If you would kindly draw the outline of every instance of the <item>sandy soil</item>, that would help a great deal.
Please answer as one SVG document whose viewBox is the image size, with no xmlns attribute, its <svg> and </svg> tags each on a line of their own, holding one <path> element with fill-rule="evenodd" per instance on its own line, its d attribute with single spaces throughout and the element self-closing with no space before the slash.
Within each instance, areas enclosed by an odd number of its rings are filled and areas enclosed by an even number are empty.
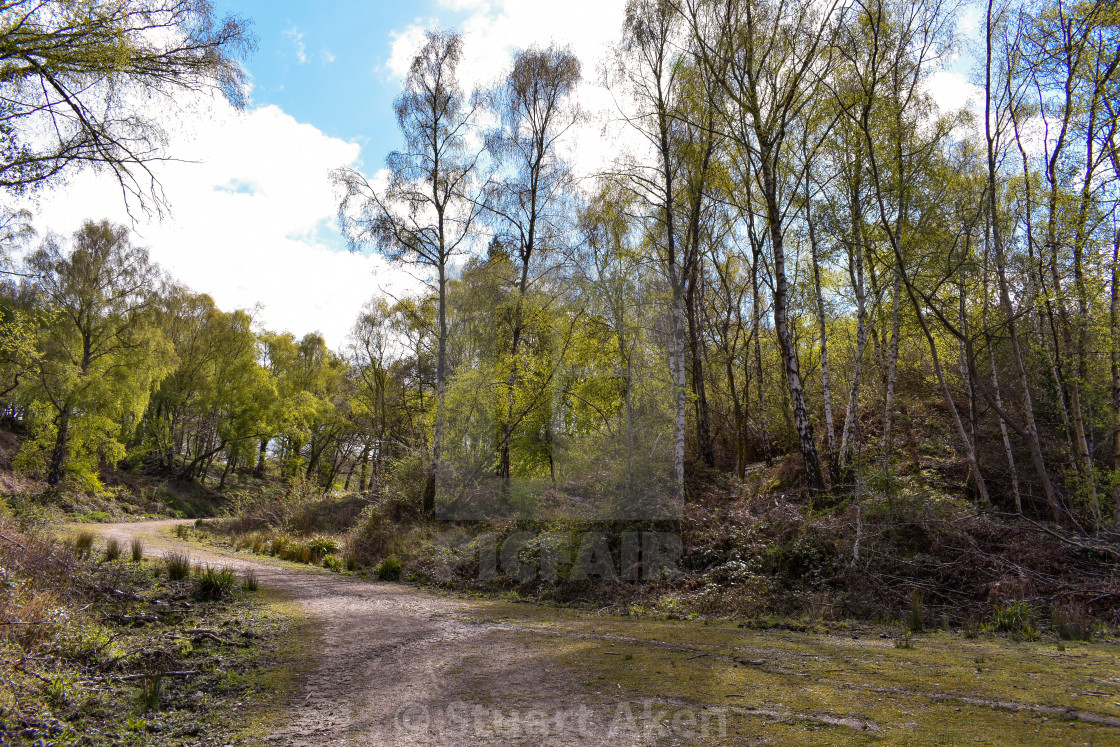
<svg viewBox="0 0 1120 747">
<path fill-rule="evenodd" d="M 489 624 L 472 619 L 473 602 L 429 594 L 403 585 L 370 582 L 267 559 L 222 552 L 179 541 L 169 534 L 173 520 L 91 526 L 100 534 L 128 541 L 139 535 L 152 555 L 186 549 L 194 561 L 254 570 L 260 583 L 283 591 L 304 608 L 316 622 L 322 636 L 318 660 L 301 685 L 301 690 L 286 719 L 276 724 L 267 745 L 415 745 L 578 744 L 582 745 L 677 744 L 675 736 L 627 731 L 631 715 L 641 720 L 640 703 L 631 712 L 617 710 L 620 696 L 593 690 L 575 671 L 562 671 L 547 655 L 556 638 L 513 624 Z"/>
</svg>

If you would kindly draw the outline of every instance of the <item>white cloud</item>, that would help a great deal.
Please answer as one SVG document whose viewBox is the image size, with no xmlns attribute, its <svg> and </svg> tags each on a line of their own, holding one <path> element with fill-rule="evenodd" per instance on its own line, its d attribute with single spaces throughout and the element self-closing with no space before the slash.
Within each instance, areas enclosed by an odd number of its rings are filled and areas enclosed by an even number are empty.
<svg viewBox="0 0 1120 747">
<path fill-rule="evenodd" d="M 440 6 L 454 12 L 468 14 L 456 27 L 463 35 L 463 57 L 458 70 L 459 82 L 466 91 L 496 84 L 508 69 L 514 51 L 521 48 L 554 44 L 568 46 L 581 62 L 584 81 L 574 96 L 583 109 L 593 115 L 613 115 L 615 110 L 610 94 L 598 85 L 598 70 L 613 43 L 620 37 L 624 16 L 625 0 L 569 0 L 563 3 L 548 3 L 535 0 L 440 0 Z M 626 137 L 626 133 L 613 132 L 610 137 L 603 137 L 598 123 L 590 123 L 570 133 L 564 148 L 578 174 L 586 174 L 601 168 L 618 154 L 618 137 Z M 391 54 L 385 66 L 390 74 L 399 79 L 407 75 L 412 60 L 423 44 L 425 31 L 443 25 L 439 18 L 415 19 L 404 29 L 390 32 Z"/>
<path fill-rule="evenodd" d="M 387 70 L 394 77 L 402 79 L 408 74 L 412 61 L 423 45 L 425 32 L 434 27 L 439 22 L 435 19 L 417 19 L 403 30 L 390 32 L 390 55 L 386 63 Z"/>
<path fill-rule="evenodd" d="M 336 59 L 336 55 L 327 48 L 323 48 L 320 52 L 320 58 L 324 64 L 328 64 L 333 63 Z"/>
<path fill-rule="evenodd" d="M 358 163 L 360 146 L 327 136 L 311 125 L 299 122 L 273 105 L 238 113 L 221 99 L 196 110 L 205 115 L 169 132 L 169 153 L 181 161 L 158 164 L 157 171 L 173 214 L 162 221 L 140 217 L 134 228 L 137 242 L 149 247 L 153 259 L 194 290 L 209 293 L 223 309 L 262 307 L 261 320 L 266 328 L 300 334 L 320 330 L 334 347 L 342 343 L 363 304 L 383 286 L 400 292 L 417 284 L 406 273 L 376 256 L 367 257 L 342 250 L 335 223 L 338 199 L 328 177 L 332 168 Z M 65 186 L 43 196 L 34 209 L 36 228 L 43 234 L 49 229 L 68 236 L 85 219 L 107 218 L 129 225 L 119 189 L 112 178 L 88 172 L 79 174 Z"/>
<path fill-rule="evenodd" d="M 297 58 L 300 64 L 306 64 L 308 61 L 308 56 L 306 52 L 306 45 L 304 41 L 304 34 L 295 26 L 292 27 L 282 32 L 284 36 L 292 40 L 295 48 Z"/>
<path fill-rule="evenodd" d="M 956 111 L 964 108 L 977 109 L 982 106 L 984 93 L 982 89 L 969 81 L 965 76 L 960 73 L 942 69 L 930 75 L 927 84 L 927 90 L 941 111 L 945 112 Z"/>
</svg>

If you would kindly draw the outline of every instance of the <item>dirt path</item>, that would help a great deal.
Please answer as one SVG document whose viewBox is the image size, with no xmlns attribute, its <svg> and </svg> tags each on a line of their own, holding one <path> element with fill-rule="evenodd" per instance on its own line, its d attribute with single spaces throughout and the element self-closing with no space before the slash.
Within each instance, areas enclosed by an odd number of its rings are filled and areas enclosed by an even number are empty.
<svg viewBox="0 0 1120 747">
<path fill-rule="evenodd" d="M 863 744 L 874 741 L 896 744 L 1120 744 L 1120 647 L 1112 636 L 1091 643 L 1017 642 L 992 634 L 969 639 L 955 632 L 931 631 L 900 647 L 897 628 L 837 624 L 831 630 L 811 632 L 743 627 L 730 620 L 693 622 L 609 617 L 543 606 L 445 597 L 401 585 L 373 583 L 302 565 L 180 542 L 171 535 L 172 521 L 95 525 L 97 531 L 126 541 L 139 535 L 153 555 L 170 549 L 187 550 L 195 561 L 254 570 L 260 583 L 282 591 L 308 612 L 319 632 L 318 659 L 300 681 L 300 691 L 264 743 L 272 745 L 626 745 Z"/>
<path fill-rule="evenodd" d="M 127 541 L 140 536 L 151 555 L 186 549 L 194 561 L 254 570 L 260 583 L 283 591 L 308 612 L 321 629 L 320 655 L 285 723 L 277 725 L 268 743 L 279 745 L 361 745 L 620 744 L 614 703 L 603 710 L 602 695 L 579 683 L 575 672 L 561 670 L 546 655 L 555 642 L 548 636 L 472 619 L 473 603 L 429 594 L 405 586 L 370 582 L 273 561 L 226 553 L 177 540 L 169 532 L 177 520 L 97 525 L 97 533 Z M 621 744 L 677 744 L 680 740 L 667 736 L 646 738 L 634 733 Z"/>
</svg>

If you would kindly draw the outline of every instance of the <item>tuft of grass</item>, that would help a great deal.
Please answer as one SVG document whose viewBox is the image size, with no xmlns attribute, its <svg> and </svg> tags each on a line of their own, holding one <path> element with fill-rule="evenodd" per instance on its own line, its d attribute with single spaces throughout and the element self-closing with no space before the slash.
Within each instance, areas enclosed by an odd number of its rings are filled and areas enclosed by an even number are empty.
<svg viewBox="0 0 1120 747">
<path fill-rule="evenodd" d="M 144 552 L 143 542 L 137 537 L 132 539 L 130 548 L 131 550 L 131 558 L 132 562 L 138 563 L 142 560 Z"/>
<path fill-rule="evenodd" d="M 96 537 L 94 533 L 88 530 L 83 530 L 78 533 L 74 540 L 74 554 L 79 558 L 87 558 L 90 556 Z"/>
<path fill-rule="evenodd" d="M 317 535 L 308 541 L 308 545 L 313 555 L 320 557 L 328 554 L 332 554 L 338 551 L 340 547 L 339 543 L 332 538 L 320 535 Z"/>
<path fill-rule="evenodd" d="M 395 581 L 399 579 L 401 571 L 401 562 L 394 556 L 388 556 L 381 561 L 377 567 L 376 571 L 379 579 L 387 581 Z"/>
<path fill-rule="evenodd" d="M 910 633 L 919 633 L 923 631 L 924 625 L 923 595 L 920 589 L 914 588 L 911 595 L 911 604 L 908 616 L 908 629 Z"/>
<path fill-rule="evenodd" d="M 246 591 L 253 592 L 258 590 L 259 586 L 254 569 L 249 568 L 242 572 L 242 588 Z"/>
<path fill-rule="evenodd" d="M 347 571 L 354 572 L 357 568 L 357 557 L 353 551 L 347 550 L 344 556 L 344 563 Z"/>
<path fill-rule="evenodd" d="M 1035 640 L 1039 637 L 1033 614 L 1025 601 L 1015 601 L 997 607 L 992 616 L 992 625 L 995 630 L 1010 633 L 1015 639 Z"/>
<path fill-rule="evenodd" d="M 250 544 L 253 554 L 262 554 L 265 550 L 265 539 L 259 534 L 254 533 L 250 539 Z"/>
<path fill-rule="evenodd" d="M 177 524 L 174 528 L 173 532 L 177 538 L 185 540 L 189 539 L 190 533 L 190 526 L 185 524 Z"/>
<path fill-rule="evenodd" d="M 145 677 L 141 681 L 141 687 L 138 699 L 141 711 L 149 711 L 158 709 L 160 702 L 160 695 L 163 675 L 159 672 Z"/>
<path fill-rule="evenodd" d="M 189 555 L 181 552 L 168 552 L 164 557 L 164 561 L 168 575 L 169 580 L 182 580 L 188 578 L 190 573 L 191 563 Z"/>
<path fill-rule="evenodd" d="M 911 632 L 907 632 L 901 637 L 894 640 L 894 647 L 898 649 L 914 649 Z"/>
<path fill-rule="evenodd" d="M 207 564 L 196 576 L 194 584 L 194 596 L 199 599 L 206 600 L 217 600 L 227 595 L 237 586 L 237 579 L 233 570 L 228 568 L 215 569 Z"/>
<path fill-rule="evenodd" d="M 1055 606 L 1051 612 L 1051 620 L 1052 626 L 1060 640 L 1081 641 L 1092 641 L 1092 618 L 1081 605 L 1074 604 L 1062 606 Z"/>
<path fill-rule="evenodd" d="M 275 537 L 270 541 L 269 553 L 270 555 L 283 557 L 288 543 L 287 537 Z"/>
<path fill-rule="evenodd" d="M 106 561 L 113 561 L 118 559 L 121 554 L 121 543 L 115 538 L 109 538 L 106 543 L 103 555 L 103 559 Z"/>
<path fill-rule="evenodd" d="M 331 570 L 340 572 L 343 568 L 344 562 L 342 558 L 335 554 L 329 554 L 323 558 L 322 566 Z"/>
</svg>

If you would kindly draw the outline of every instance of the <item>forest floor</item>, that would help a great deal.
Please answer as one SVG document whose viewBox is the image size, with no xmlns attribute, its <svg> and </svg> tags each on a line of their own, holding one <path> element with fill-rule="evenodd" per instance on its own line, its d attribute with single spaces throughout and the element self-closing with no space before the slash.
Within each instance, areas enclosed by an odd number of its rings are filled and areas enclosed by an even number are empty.
<svg viewBox="0 0 1120 747">
<path fill-rule="evenodd" d="M 270 720 L 248 724 L 228 742 L 283 745 L 388 744 L 414 745 L 529 744 L 964 744 L 1120 744 L 1120 647 L 1115 639 L 1093 642 L 1019 641 L 983 632 L 973 638 L 943 630 L 902 638 L 895 629 L 840 622 L 818 632 L 741 627 L 735 620 L 655 621 L 608 616 L 562 608 L 436 594 L 404 584 L 377 583 L 312 567 L 181 540 L 172 535 L 174 520 L 84 526 L 107 537 L 142 538 L 152 554 L 186 549 L 195 561 L 254 571 L 262 586 L 285 596 L 312 621 L 288 703 L 272 703 Z"/>
</svg>

